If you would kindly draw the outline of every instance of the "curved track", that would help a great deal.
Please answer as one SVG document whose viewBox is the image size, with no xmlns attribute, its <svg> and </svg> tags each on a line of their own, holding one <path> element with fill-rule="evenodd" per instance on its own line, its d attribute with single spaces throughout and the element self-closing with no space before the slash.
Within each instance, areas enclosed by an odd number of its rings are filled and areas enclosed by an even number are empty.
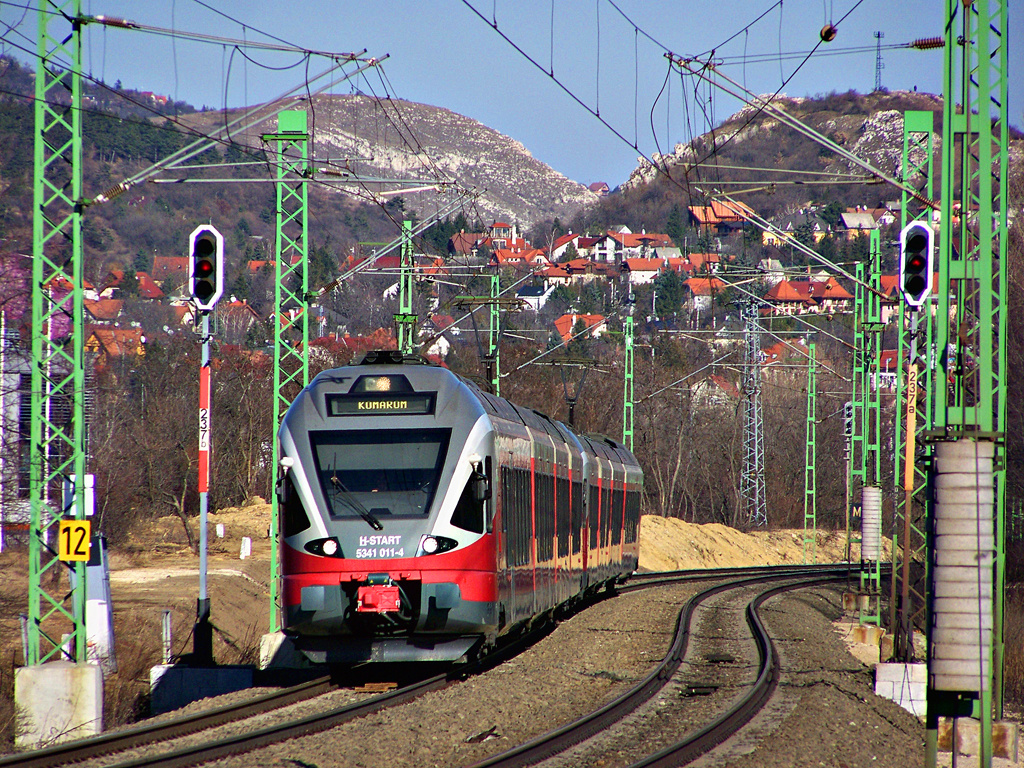
<svg viewBox="0 0 1024 768">
<path fill-rule="evenodd" d="M 697 607 L 709 598 L 722 592 L 767 581 L 785 580 L 789 583 L 763 590 L 746 606 L 747 620 L 758 649 L 760 661 L 758 678 L 754 685 L 727 713 L 696 733 L 636 766 L 665 766 L 680 765 L 710 750 L 751 719 L 770 697 L 778 677 L 778 660 L 768 635 L 756 612 L 759 605 L 771 596 L 785 590 L 846 578 L 850 567 L 844 566 L 816 566 L 797 568 L 722 569 L 714 572 L 688 572 L 645 574 L 638 583 L 625 586 L 622 591 L 633 590 L 693 579 L 728 579 L 696 594 L 687 601 L 680 612 L 673 641 L 668 654 L 640 683 L 597 711 L 513 749 L 477 763 L 471 768 L 512 768 L 534 764 L 567 750 L 617 723 L 655 695 L 667 684 L 681 664 L 689 643 L 691 619 Z"/>
<path fill-rule="evenodd" d="M 567 749 L 615 723 L 656 694 L 666 684 L 680 664 L 687 648 L 690 618 L 699 603 L 713 595 L 741 585 L 802 578 L 802 585 L 845 578 L 850 572 L 850 565 L 834 566 L 807 566 L 725 569 L 637 574 L 618 591 L 632 591 L 667 584 L 698 580 L 722 581 L 689 599 L 680 613 L 674 639 L 667 657 L 638 685 L 595 713 L 526 744 L 478 764 L 482 766 L 528 765 Z M 189 766 L 244 752 L 299 736 L 313 734 L 443 688 L 463 678 L 498 664 L 549 633 L 554 626 L 548 624 L 528 632 L 511 644 L 480 661 L 327 712 L 294 719 L 244 734 L 116 764 L 120 768 L 148 766 Z M 144 724 L 131 729 L 0 759 L 0 768 L 31 768 L 71 763 L 162 742 L 280 708 L 321 695 L 337 688 L 328 676 L 265 695 L 250 701 L 154 725 Z M 756 615 L 756 605 L 776 592 L 794 587 L 788 584 L 765 591 L 748 606 L 748 623 L 760 629 L 759 652 L 762 658 L 762 669 L 775 662 L 771 644 Z M 728 723 L 709 726 L 697 734 L 705 744 L 724 729 L 734 731 L 744 714 L 738 711 Z M 773 687 L 777 673 L 762 671 L 754 690 L 762 690 L 759 707 L 771 692 L 764 693 L 762 677 Z M 667 752 L 662 762 L 640 763 L 644 765 L 679 764 L 681 758 Z M 683 750 L 700 748 L 676 746 Z"/>
</svg>

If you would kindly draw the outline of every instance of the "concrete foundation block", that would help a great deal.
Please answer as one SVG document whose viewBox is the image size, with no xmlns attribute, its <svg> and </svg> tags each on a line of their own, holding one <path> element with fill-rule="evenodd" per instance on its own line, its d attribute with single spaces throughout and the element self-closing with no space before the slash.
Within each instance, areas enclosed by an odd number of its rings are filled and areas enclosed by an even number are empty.
<svg viewBox="0 0 1024 768">
<path fill-rule="evenodd" d="M 879 627 L 871 625 L 859 625 L 852 628 L 851 635 L 851 641 L 876 646 L 880 646 L 881 639 L 885 634 L 884 630 Z"/>
<path fill-rule="evenodd" d="M 253 667 L 244 666 L 192 667 L 172 665 L 157 665 L 150 670 L 151 696 L 151 711 L 154 715 L 178 709 L 194 701 L 247 689 L 253 687 Z"/>
<path fill-rule="evenodd" d="M 894 637 L 887 633 L 881 638 L 879 646 L 879 661 L 883 663 L 891 660 L 894 654 Z"/>
<path fill-rule="evenodd" d="M 956 726 L 958 754 L 970 756 L 978 755 L 980 751 L 980 722 L 972 718 L 952 718 L 942 717 L 939 724 L 938 745 L 940 751 L 951 752 L 953 747 L 952 741 L 954 722 Z M 997 721 L 992 724 L 992 756 L 1017 762 L 1019 750 L 1019 724 L 1007 721 Z"/>
<path fill-rule="evenodd" d="M 263 634 L 260 640 L 260 656 L 259 669 L 309 669 L 314 665 L 299 651 L 295 647 L 292 639 L 282 632 Z"/>
<path fill-rule="evenodd" d="M 893 701 L 916 716 L 921 717 L 926 715 L 927 687 L 927 669 L 925 664 L 879 663 L 875 668 L 875 694 Z"/>
<path fill-rule="evenodd" d="M 20 749 L 35 749 L 63 742 L 95 735 L 103 732 L 103 673 L 100 666 L 90 663 L 79 664 L 59 661 L 15 669 L 15 699 L 17 715 L 16 746 Z"/>
</svg>

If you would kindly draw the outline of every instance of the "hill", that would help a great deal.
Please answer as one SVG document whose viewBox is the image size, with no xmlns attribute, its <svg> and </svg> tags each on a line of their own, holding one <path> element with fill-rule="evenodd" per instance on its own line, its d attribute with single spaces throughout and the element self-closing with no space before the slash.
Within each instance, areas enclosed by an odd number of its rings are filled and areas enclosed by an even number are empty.
<svg viewBox="0 0 1024 768">
<path fill-rule="evenodd" d="M 860 171 L 824 147 L 782 123 L 777 118 L 748 106 L 692 140 L 676 144 L 672 152 L 653 156 L 654 164 L 642 159 L 626 183 L 573 223 L 579 230 L 594 230 L 620 223 L 673 234 L 672 219 L 684 216 L 688 206 L 706 204 L 705 189 L 720 183 L 727 189 L 751 188 L 741 199 L 765 218 L 790 215 L 814 202 L 822 206 L 834 201 L 843 208 L 863 205 L 874 208 L 882 201 L 898 199 L 898 192 L 885 184 L 828 184 L 825 178 L 799 177 L 777 171 L 862 175 Z M 774 103 L 818 132 L 890 174 L 898 175 L 902 158 L 902 112 L 908 110 L 932 111 L 936 154 L 941 146 L 942 98 L 919 92 L 877 92 L 865 95 L 852 91 L 809 98 L 776 97 Z M 1020 132 L 1011 130 L 1011 166 L 1018 175 L 1023 143 Z M 932 197 L 938 197 L 938 179 Z M 803 183 L 792 183 L 793 178 L 801 178 Z"/>
<path fill-rule="evenodd" d="M 355 95 L 323 95 L 307 105 L 315 159 L 360 176 L 408 179 L 405 188 L 421 188 L 440 178 L 456 186 L 476 190 L 478 198 L 467 201 L 460 212 L 475 232 L 495 218 L 527 227 L 544 218 L 569 217 L 594 203 L 597 196 L 533 158 L 523 145 L 471 119 L 442 108 L 408 102 Z M 258 183 L 274 173 L 259 134 L 277 129 L 273 116 L 244 133 L 236 133 L 189 162 L 192 166 L 229 162 L 250 164 L 187 171 L 192 178 L 225 178 L 244 183 L 142 184 L 108 203 L 89 207 L 83 226 L 87 281 L 103 286 L 112 267 L 149 271 L 154 257 L 183 254 L 189 232 L 197 221 L 212 221 L 227 237 L 228 270 L 234 292 L 245 294 L 243 262 L 272 257 L 276 203 L 273 184 Z M 196 130 L 206 133 L 240 115 L 238 111 L 221 112 L 202 110 L 149 93 L 89 82 L 83 86 L 84 190 L 89 199 L 190 142 Z M 385 188 L 376 184 L 351 185 L 341 192 L 336 175 L 330 184 L 310 184 L 309 241 L 322 261 L 311 282 L 320 286 L 336 274 L 339 262 L 359 250 L 359 243 L 392 241 L 402 218 L 425 219 L 449 198 L 430 191 L 406 192 L 380 199 L 374 196 Z M 31 252 L 34 71 L 8 57 L 0 57 L 5 86 L 0 96 L 0 240 L 5 251 Z M 163 174 L 170 179 L 186 174 Z"/>
<path fill-rule="evenodd" d="M 382 99 L 355 94 L 317 96 L 307 111 L 316 157 L 328 159 L 361 177 L 410 179 L 409 187 L 415 187 L 417 179 L 429 184 L 438 178 L 477 192 L 480 197 L 464 206 L 469 219 L 510 221 L 526 229 L 542 219 L 571 216 L 596 203 L 598 197 L 582 185 L 567 178 L 535 158 L 521 143 L 463 115 L 444 108 L 396 99 Z M 434 209 L 438 202 L 433 191 L 402 194 L 407 208 L 423 212 Z M 259 134 L 273 130 L 273 120 L 232 138 L 255 149 L 261 146 Z M 189 122 L 205 130 L 226 119 L 222 113 L 204 113 L 191 116 Z M 229 111 L 228 121 L 237 114 Z"/>
</svg>

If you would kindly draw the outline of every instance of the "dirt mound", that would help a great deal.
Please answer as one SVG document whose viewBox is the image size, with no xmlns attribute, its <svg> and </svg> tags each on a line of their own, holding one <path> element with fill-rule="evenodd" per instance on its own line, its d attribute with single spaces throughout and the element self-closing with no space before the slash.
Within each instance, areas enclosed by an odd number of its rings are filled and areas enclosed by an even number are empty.
<svg viewBox="0 0 1024 768">
<path fill-rule="evenodd" d="M 800 564 L 804 562 L 803 530 L 785 530 L 742 532 L 721 524 L 692 524 L 680 520 L 647 515 L 641 518 L 639 563 L 642 570 L 657 571 L 706 568 L 788 564 Z M 845 532 L 818 531 L 816 535 L 816 562 L 842 562 L 845 558 Z M 853 559 L 859 559 L 859 545 L 853 544 Z M 814 562 L 812 552 L 808 546 L 807 561 Z"/>
</svg>

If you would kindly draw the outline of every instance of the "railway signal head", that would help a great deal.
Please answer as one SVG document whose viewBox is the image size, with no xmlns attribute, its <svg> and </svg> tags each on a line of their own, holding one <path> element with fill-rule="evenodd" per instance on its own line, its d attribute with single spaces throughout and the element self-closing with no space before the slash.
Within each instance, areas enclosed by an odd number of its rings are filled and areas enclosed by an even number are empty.
<svg viewBox="0 0 1024 768">
<path fill-rule="evenodd" d="M 914 308 L 920 308 L 931 294 L 934 263 L 934 233 L 930 225 L 925 222 L 912 222 L 903 228 L 900 234 L 900 264 L 899 279 L 900 289 L 907 304 Z"/>
<path fill-rule="evenodd" d="M 190 234 L 189 249 L 189 293 L 193 298 L 198 309 L 206 311 L 212 310 L 223 293 L 223 238 L 217 229 L 209 225 L 201 225 Z"/>
</svg>

